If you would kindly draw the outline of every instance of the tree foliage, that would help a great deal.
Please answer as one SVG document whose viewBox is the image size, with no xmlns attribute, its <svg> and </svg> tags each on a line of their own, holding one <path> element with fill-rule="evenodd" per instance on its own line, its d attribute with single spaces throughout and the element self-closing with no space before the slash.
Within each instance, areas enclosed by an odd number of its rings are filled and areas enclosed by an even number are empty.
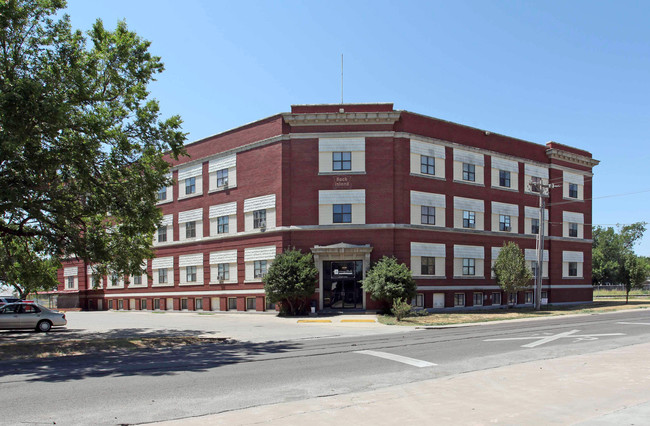
<svg viewBox="0 0 650 426">
<path fill-rule="evenodd" d="M 97 264 L 100 272 L 134 273 L 139 270 L 144 259 L 152 257 L 152 238 L 161 218 L 156 203 L 156 189 L 172 183 L 167 176 L 169 166 L 163 155 L 167 151 L 172 159 L 182 154 L 185 135 L 180 131 L 181 119 L 177 116 L 161 121 L 158 101 L 149 97 L 147 86 L 164 67 L 160 59 L 149 52 L 150 43 L 129 30 L 124 22 L 119 22 L 114 32 L 107 30 L 99 19 L 86 36 L 72 29 L 67 15 L 57 18 L 56 13 L 66 5 L 63 0 L 7 0 L 0 3 L 0 253 L 2 266 L 7 267 L 0 279 L 30 290 L 51 285 L 48 265 L 62 257 L 75 257 Z M 24 274 L 18 267 L 24 261 L 43 272 L 37 276 Z"/>
<path fill-rule="evenodd" d="M 400 299 L 411 300 L 416 294 L 416 284 L 412 276 L 411 270 L 403 263 L 399 264 L 394 257 L 388 257 L 384 256 L 372 266 L 367 273 L 362 285 L 364 291 L 368 292 L 373 300 L 383 301 L 389 308 L 396 299 Z"/>
<path fill-rule="evenodd" d="M 620 226 L 618 232 L 612 227 L 594 227 L 593 232 L 592 267 L 592 281 L 594 285 L 623 284 L 626 289 L 626 302 L 632 289 L 640 286 L 650 275 L 650 267 L 645 259 L 634 254 L 633 248 L 637 241 L 643 237 L 647 223 L 643 222 L 638 222 L 630 225 Z"/>
<path fill-rule="evenodd" d="M 531 270 L 527 267 L 524 254 L 516 243 L 509 242 L 502 247 L 496 260 L 493 269 L 496 277 L 497 283 L 506 293 L 515 293 L 529 287 L 533 278 Z"/>
<path fill-rule="evenodd" d="M 270 303 L 281 303 L 283 311 L 293 315 L 304 313 L 307 307 L 308 299 L 315 291 L 318 272 L 314 264 L 312 254 L 302 254 L 300 250 L 290 249 L 276 256 L 263 279 L 265 292 Z"/>
</svg>

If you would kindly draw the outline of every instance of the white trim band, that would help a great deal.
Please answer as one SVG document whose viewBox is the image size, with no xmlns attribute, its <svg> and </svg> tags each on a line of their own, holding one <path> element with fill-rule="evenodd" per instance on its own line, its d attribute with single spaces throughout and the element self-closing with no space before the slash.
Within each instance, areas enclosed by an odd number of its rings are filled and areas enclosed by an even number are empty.
<svg viewBox="0 0 650 426">
<path fill-rule="evenodd" d="M 236 167 L 236 154 L 231 154 L 225 156 L 214 159 L 209 160 L 208 172 L 211 173 L 215 172 L 219 170 L 226 169 L 233 167 Z"/>
<path fill-rule="evenodd" d="M 445 159 L 446 157 L 445 151 L 445 147 L 441 145 L 438 145 L 417 140 L 415 140 L 412 138 L 410 142 L 410 152 L 413 153 L 427 156 L 436 158 Z"/>
</svg>

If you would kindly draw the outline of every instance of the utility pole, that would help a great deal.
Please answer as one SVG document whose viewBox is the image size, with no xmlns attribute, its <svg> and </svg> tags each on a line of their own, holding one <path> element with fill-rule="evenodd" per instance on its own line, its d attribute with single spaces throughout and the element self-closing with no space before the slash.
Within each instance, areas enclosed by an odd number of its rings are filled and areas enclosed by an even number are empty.
<svg viewBox="0 0 650 426">
<path fill-rule="evenodd" d="M 543 183 L 542 178 L 534 178 L 530 183 L 531 189 L 539 194 L 539 225 L 537 241 L 537 264 L 535 280 L 535 310 L 541 310 L 541 297 L 542 291 L 543 269 L 544 232 L 545 226 L 545 217 L 544 213 L 545 203 L 545 197 L 549 197 L 550 190 L 556 186 L 555 184 Z"/>
</svg>

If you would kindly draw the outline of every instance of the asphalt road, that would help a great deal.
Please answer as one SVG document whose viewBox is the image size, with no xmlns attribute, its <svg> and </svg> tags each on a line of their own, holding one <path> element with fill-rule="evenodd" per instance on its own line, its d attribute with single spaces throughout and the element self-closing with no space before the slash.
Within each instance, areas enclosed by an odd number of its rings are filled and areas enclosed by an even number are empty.
<svg viewBox="0 0 650 426">
<path fill-rule="evenodd" d="M 0 405 L 9 416 L 0 417 L 0 424 L 130 424 L 191 417 L 261 405 L 369 390 L 536 360 L 558 358 L 650 342 L 650 311 L 630 311 L 612 314 L 553 318 L 540 321 L 520 321 L 467 327 L 421 330 L 399 333 L 297 340 L 291 341 L 220 344 L 170 350 L 154 350 L 108 355 L 0 363 Z"/>
</svg>

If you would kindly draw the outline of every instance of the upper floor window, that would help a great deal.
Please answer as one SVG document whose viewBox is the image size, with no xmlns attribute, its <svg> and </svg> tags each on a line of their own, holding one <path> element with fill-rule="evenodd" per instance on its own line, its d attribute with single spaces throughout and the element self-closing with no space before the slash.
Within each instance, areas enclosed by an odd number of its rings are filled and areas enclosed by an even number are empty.
<svg viewBox="0 0 650 426">
<path fill-rule="evenodd" d="M 262 228 L 266 228 L 266 209 L 260 209 L 262 210 L 257 210 L 253 212 L 253 228 L 256 229 Z"/>
<path fill-rule="evenodd" d="M 230 279 L 229 272 L 229 264 L 227 263 L 222 263 L 217 265 L 217 279 L 220 280 L 228 280 Z"/>
<path fill-rule="evenodd" d="M 511 186 L 511 173 L 510 171 L 500 170 L 499 173 L 499 184 L 501 187 L 505 187 L 510 188 Z"/>
<path fill-rule="evenodd" d="M 531 221 L 531 233 L 534 234 L 539 234 L 539 225 L 540 227 L 539 219 L 532 218 Z"/>
<path fill-rule="evenodd" d="M 161 268 L 159 269 L 158 270 L 158 282 L 162 284 L 163 283 L 167 283 L 168 281 L 168 273 L 167 268 Z"/>
<path fill-rule="evenodd" d="M 421 156 L 421 173 L 425 174 L 434 175 L 435 175 L 435 158 L 430 156 L 422 155 Z"/>
<path fill-rule="evenodd" d="M 421 274 L 424 275 L 435 275 L 435 258 L 433 257 L 422 256 L 421 259 Z"/>
<path fill-rule="evenodd" d="M 569 237 L 578 237 L 578 223 L 569 223 L 568 226 L 568 231 Z"/>
<path fill-rule="evenodd" d="M 347 170 L 351 170 L 351 152 L 332 152 L 332 170 L 335 171 Z"/>
<path fill-rule="evenodd" d="M 228 169 L 221 169 L 216 172 L 217 174 L 217 187 L 223 187 L 228 185 Z"/>
<path fill-rule="evenodd" d="M 167 240 L 167 226 L 160 226 L 158 229 L 157 236 L 158 234 L 158 242 L 166 242 Z"/>
<path fill-rule="evenodd" d="M 229 232 L 229 217 L 227 216 L 221 216 L 217 218 L 217 232 L 218 234 L 227 233 Z"/>
<path fill-rule="evenodd" d="M 189 221 L 185 223 L 186 239 L 193 238 L 197 237 L 196 236 L 196 221 Z"/>
<path fill-rule="evenodd" d="M 158 201 L 162 201 L 167 199 L 167 187 L 164 187 L 160 188 L 157 195 L 157 199 Z"/>
<path fill-rule="evenodd" d="M 142 285 L 142 276 L 140 275 L 137 275 L 133 276 L 133 285 Z"/>
<path fill-rule="evenodd" d="M 117 274 L 112 274 L 110 280 L 111 286 L 118 286 L 119 284 L 119 278 Z"/>
<path fill-rule="evenodd" d="M 185 193 L 186 195 L 193 194 L 196 192 L 196 179 L 195 177 L 192 177 L 185 179 Z"/>
<path fill-rule="evenodd" d="M 568 262 L 568 276 L 573 277 L 577 277 L 578 275 L 578 263 L 576 262 Z"/>
<path fill-rule="evenodd" d="M 187 266 L 186 269 L 186 282 L 196 282 L 197 280 L 197 267 L 195 266 Z"/>
<path fill-rule="evenodd" d="M 426 224 L 435 225 L 435 207 L 427 206 L 421 206 L 421 224 Z"/>
<path fill-rule="evenodd" d="M 462 267 L 462 271 L 463 275 L 475 275 L 475 259 L 471 258 L 464 258 L 463 261 Z"/>
<path fill-rule="evenodd" d="M 351 204 L 333 204 L 333 223 L 352 223 Z"/>
<path fill-rule="evenodd" d="M 476 212 L 464 210 L 466 211 L 463 211 L 463 228 L 475 228 L 475 213 Z"/>
<path fill-rule="evenodd" d="M 572 198 L 578 198 L 578 184 L 572 183 L 570 183 L 569 186 L 569 197 Z"/>
<path fill-rule="evenodd" d="M 473 182 L 476 180 L 475 173 L 475 164 L 463 163 L 462 166 L 462 179 L 466 181 L 470 181 Z"/>
<path fill-rule="evenodd" d="M 74 277 L 70 276 L 68 277 L 67 278 L 67 288 L 70 289 L 74 289 L 75 285 L 74 284 Z"/>
<path fill-rule="evenodd" d="M 267 260 L 256 260 L 258 261 L 254 261 L 254 278 L 261 278 L 265 276 L 267 272 Z"/>
<path fill-rule="evenodd" d="M 511 229 L 511 217 L 508 215 L 499 215 L 499 230 L 501 231 L 505 231 L 509 232 Z"/>
</svg>

